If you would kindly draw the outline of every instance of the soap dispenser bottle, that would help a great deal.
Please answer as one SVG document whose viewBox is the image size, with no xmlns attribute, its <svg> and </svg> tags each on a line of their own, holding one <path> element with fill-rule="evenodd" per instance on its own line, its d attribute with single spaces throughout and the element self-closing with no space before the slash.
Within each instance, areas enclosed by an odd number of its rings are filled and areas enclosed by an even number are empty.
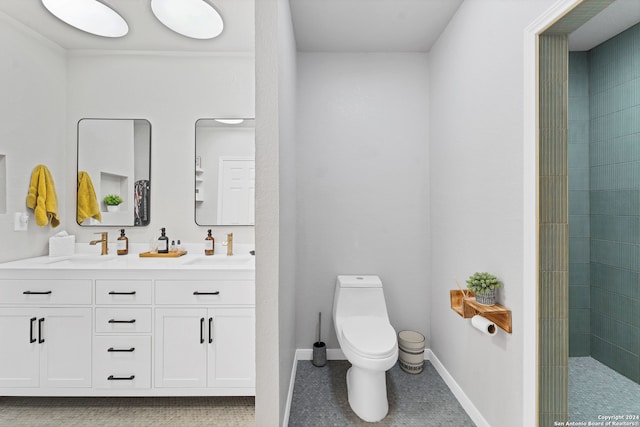
<svg viewBox="0 0 640 427">
<path fill-rule="evenodd" d="M 168 253 L 169 251 L 169 244 L 168 242 L 169 240 L 165 233 L 165 227 L 161 228 L 161 235 L 158 239 L 158 247 L 157 249 L 158 253 Z"/>
<path fill-rule="evenodd" d="M 210 229 L 209 228 L 207 237 L 205 239 L 205 255 L 213 255 L 214 253 L 214 238 L 212 235 L 212 230 Z"/>
<path fill-rule="evenodd" d="M 125 229 L 121 229 L 120 233 L 121 231 L 120 237 L 117 238 L 117 255 L 127 255 L 128 253 L 128 239 L 125 235 Z"/>
</svg>

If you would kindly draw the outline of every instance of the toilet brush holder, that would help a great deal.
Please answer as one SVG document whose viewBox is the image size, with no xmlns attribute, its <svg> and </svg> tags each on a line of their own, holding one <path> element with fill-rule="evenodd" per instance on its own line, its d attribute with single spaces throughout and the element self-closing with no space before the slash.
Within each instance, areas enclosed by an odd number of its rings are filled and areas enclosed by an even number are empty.
<svg viewBox="0 0 640 427">
<path fill-rule="evenodd" d="M 317 367 L 324 367 L 327 361 L 326 350 L 326 344 L 323 342 L 315 342 L 313 345 L 313 357 L 312 361 L 313 365 Z"/>
<path fill-rule="evenodd" d="M 321 367 L 325 366 L 327 360 L 326 355 L 326 344 L 321 341 L 321 313 L 320 311 L 318 316 L 317 335 L 317 341 L 313 345 L 313 356 L 312 361 L 313 365 L 317 367 Z"/>
</svg>

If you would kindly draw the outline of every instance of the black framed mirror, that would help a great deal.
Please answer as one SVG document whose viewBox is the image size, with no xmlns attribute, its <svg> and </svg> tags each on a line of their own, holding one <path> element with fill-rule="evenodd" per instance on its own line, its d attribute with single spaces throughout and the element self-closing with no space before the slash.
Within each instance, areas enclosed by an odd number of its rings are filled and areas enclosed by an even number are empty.
<svg viewBox="0 0 640 427">
<path fill-rule="evenodd" d="M 77 165 L 78 181 L 76 203 L 77 223 L 82 226 L 146 226 L 150 223 L 151 169 L 151 123 L 145 119 L 107 119 L 85 118 L 78 121 L 77 129 Z"/>
<path fill-rule="evenodd" d="M 224 225 L 255 225 L 255 120 L 251 118 L 243 118 L 225 119 L 217 118 L 215 119 L 200 119 L 195 124 L 195 166 L 194 173 L 195 189 L 194 196 L 196 224 L 203 226 Z"/>
</svg>

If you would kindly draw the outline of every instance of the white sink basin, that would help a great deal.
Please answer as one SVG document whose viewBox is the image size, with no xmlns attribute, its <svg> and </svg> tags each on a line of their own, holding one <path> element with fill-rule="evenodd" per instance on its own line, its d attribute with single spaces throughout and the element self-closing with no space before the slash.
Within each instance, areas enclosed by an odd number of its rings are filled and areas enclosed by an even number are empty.
<svg viewBox="0 0 640 427">
<path fill-rule="evenodd" d="M 71 257 L 57 258 L 52 260 L 46 263 L 48 265 L 58 267 L 79 266 L 92 266 L 103 265 L 114 261 L 115 257 L 95 255 L 90 255 L 82 256 L 76 255 Z"/>
<path fill-rule="evenodd" d="M 203 256 L 194 258 L 189 260 L 184 263 L 184 265 L 203 266 L 248 266 L 253 265 L 255 257 L 251 256 L 218 256 L 215 255 L 211 256 Z"/>
</svg>

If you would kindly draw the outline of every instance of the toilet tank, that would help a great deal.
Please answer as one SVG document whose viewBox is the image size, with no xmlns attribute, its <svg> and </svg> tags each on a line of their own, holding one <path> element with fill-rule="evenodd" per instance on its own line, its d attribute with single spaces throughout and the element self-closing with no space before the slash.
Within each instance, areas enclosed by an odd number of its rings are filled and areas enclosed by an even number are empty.
<svg viewBox="0 0 640 427">
<path fill-rule="evenodd" d="M 339 275 L 337 278 L 337 285 L 342 288 L 364 287 L 382 288 L 382 283 L 379 277 L 374 275 Z"/>
<path fill-rule="evenodd" d="M 343 318 L 349 316 L 371 316 L 382 317 L 388 320 L 388 316 L 383 292 L 382 283 L 378 276 L 364 276 L 338 276 L 336 283 L 334 302 L 334 319 L 339 321 L 338 317 Z"/>
</svg>

